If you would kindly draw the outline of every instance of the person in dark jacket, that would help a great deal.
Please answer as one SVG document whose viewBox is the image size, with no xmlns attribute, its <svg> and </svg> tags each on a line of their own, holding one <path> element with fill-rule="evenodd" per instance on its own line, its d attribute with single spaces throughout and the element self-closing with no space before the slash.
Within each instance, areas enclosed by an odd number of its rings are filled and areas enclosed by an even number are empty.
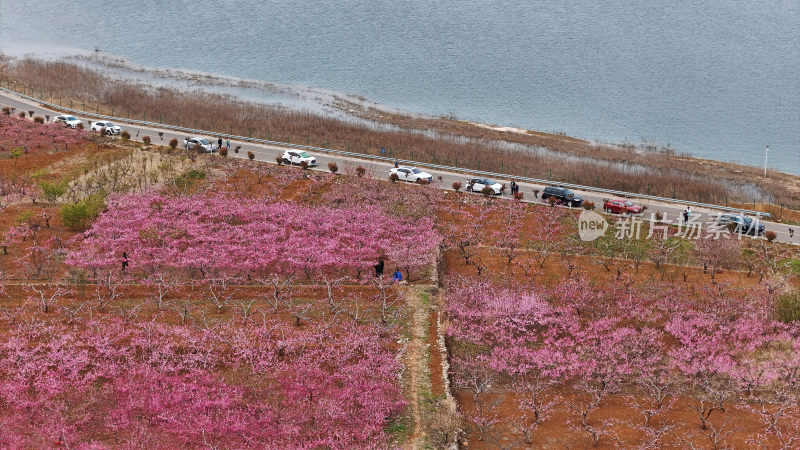
<svg viewBox="0 0 800 450">
<path fill-rule="evenodd" d="M 223 142 L 221 138 L 219 138 L 217 142 L 218 146 L 216 147 L 219 149 L 223 148 L 222 147 Z"/>
<path fill-rule="evenodd" d="M 374 267 L 375 269 L 375 273 L 376 277 L 383 275 L 384 271 L 384 261 L 381 257 L 378 262 Z"/>
</svg>

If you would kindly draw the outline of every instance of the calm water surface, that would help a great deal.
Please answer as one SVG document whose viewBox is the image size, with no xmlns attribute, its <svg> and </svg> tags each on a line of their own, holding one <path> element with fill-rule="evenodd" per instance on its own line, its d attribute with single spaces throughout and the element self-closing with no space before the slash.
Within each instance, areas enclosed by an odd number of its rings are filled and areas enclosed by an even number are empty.
<svg viewBox="0 0 800 450">
<path fill-rule="evenodd" d="M 470 120 L 566 133 L 590 139 L 639 143 L 645 138 L 697 156 L 763 166 L 765 145 L 770 144 L 770 167 L 800 175 L 800 1 L 761 2 L 712 0 L 631 2 L 587 0 L 572 1 L 396 1 L 320 0 L 312 2 L 257 0 L 131 0 L 124 2 L 92 2 L 80 0 L 0 0 L 0 48 L 10 53 L 101 49 L 145 66 L 192 69 L 238 77 L 309 86 L 360 95 L 389 106 L 431 115 L 452 114 Z"/>
</svg>

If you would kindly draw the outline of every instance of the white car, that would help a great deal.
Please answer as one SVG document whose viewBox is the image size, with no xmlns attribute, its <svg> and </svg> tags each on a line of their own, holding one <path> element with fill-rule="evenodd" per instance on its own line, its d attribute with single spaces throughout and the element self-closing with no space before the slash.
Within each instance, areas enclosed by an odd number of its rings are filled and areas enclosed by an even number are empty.
<svg viewBox="0 0 800 450">
<path fill-rule="evenodd" d="M 502 195 L 503 191 L 503 185 L 490 179 L 484 178 L 472 178 L 467 181 L 466 191 L 473 192 L 482 193 L 484 188 L 488 186 L 488 187 L 492 189 L 492 194 L 497 195 Z"/>
<path fill-rule="evenodd" d="M 217 147 L 211 142 L 208 139 L 200 137 L 193 137 L 184 139 L 184 147 L 188 150 L 196 150 L 210 153 L 216 151 Z"/>
<path fill-rule="evenodd" d="M 98 121 L 93 123 L 91 127 L 92 131 L 102 132 L 104 128 L 107 135 L 115 135 L 121 133 L 121 128 L 111 122 Z"/>
<path fill-rule="evenodd" d="M 77 128 L 82 121 L 73 116 L 69 115 L 59 115 L 53 118 L 53 123 L 59 123 L 63 124 L 67 127 L 73 128 Z"/>
<path fill-rule="evenodd" d="M 293 164 L 300 165 L 303 161 L 307 163 L 309 167 L 313 167 L 317 165 L 316 158 L 311 155 L 307 152 L 304 151 L 288 150 L 283 153 L 282 159 L 284 164 Z"/>
<path fill-rule="evenodd" d="M 432 175 L 419 169 L 415 167 L 410 167 L 404 166 L 397 168 L 392 168 L 390 171 L 390 175 L 395 174 L 397 175 L 399 180 L 417 183 L 423 180 L 430 182 L 432 182 Z"/>
</svg>

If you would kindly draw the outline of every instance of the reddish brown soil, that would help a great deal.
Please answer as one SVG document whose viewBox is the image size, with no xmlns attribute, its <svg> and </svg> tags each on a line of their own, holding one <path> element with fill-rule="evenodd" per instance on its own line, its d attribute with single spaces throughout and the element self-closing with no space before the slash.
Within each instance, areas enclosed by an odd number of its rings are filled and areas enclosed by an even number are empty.
<svg viewBox="0 0 800 450">
<path fill-rule="evenodd" d="M 528 280 L 548 286 L 561 282 L 568 273 L 565 263 L 559 254 L 548 255 L 544 268 L 540 269 L 530 252 L 522 251 L 510 267 L 505 258 L 497 249 L 483 247 L 476 252 L 487 267 L 483 275 L 493 279 L 507 279 L 511 277 L 522 280 L 526 275 L 518 263 L 529 263 L 532 267 Z M 588 256 L 574 256 L 576 267 L 573 273 L 582 275 L 595 284 L 620 282 L 615 269 L 608 271 L 599 263 L 592 261 Z M 702 267 L 667 265 L 663 272 L 663 281 L 682 281 L 685 272 L 687 285 L 709 285 L 711 279 L 709 274 L 703 274 Z M 639 283 L 647 281 L 662 281 L 662 273 L 652 262 L 642 262 L 637 271 L 629 261 L 624 261 L 618 264 L 626 266 L 621 279 L 633 279 Z M 473 266 L 464 264 L 464 259 L 460 258 L 456 250 L 447 250 L 444 254 L 445 275 L 475 276 L 477 272 Z M 734 271 L 724 271 L 716 275 L 716 283 L 724 283 L 739 287 L 752 287 L 758 284 L 758 276 L 746 277 L 746 272 Z M 537 270 L 542 274 L 533 274 Z"/>
<path fill-rule="evenodd" d="M 592 448 L 592 440 L 588 432 L 573 428 L 569 421 L 576 421 L 576 414 L 569 409 L 568 404 L 580 400 L 570 388 L 562 388 L 558 392 L 562 399 L 550 418 L 541 425 L 532 435 L 532 443 L 526 443 L 522 435 L 510 426 L 509 418 L 519 415 L 514 396 L 509 393 L 499 395 L 504 397 L 499 413 L 501 423 L 494 432 L 484 436 L 482 441 L 476 432 L 469 432 L 461 443 L 466 448 L 486 449 L 501 446 L 507 447 L 515 441 L 524 448 L 560 449 L 565 448 Z M 640 428 L 645 420 L 638 410 L 630 406 L 633 402 L 630 397 L 623 394 L 605 397 L 598 410 L 589 415 L 589 425 L 604 428 L 606 432 L 599 440 L 596 448 L 636 448 L 646 441 L 646 434 Z M 697 403 L 690 398 L 680 397 L 671 409 L 651 419 L 651 424 L 655 429 L 666 425 L 677 425 L 654 448 L 682 449 L 690 447 L 676 437 L 689 441 L 697 448 L 712 448 L 709 443 L 708 430 L 703 430 L 696 412 L 689 407 Z M 721 448 L 755 448 L 748 440 L 763 432 L 764 428 L 754 415 L 730 403 L 726 403 L 725 411 L 714 411 L 708 419 L 714 427 L 721 427 L 727 418 L 728 423 L 724 430 L 733 432 L 722 442 Z M 460 405 L 468 414 L 474 412 L 474 405 L 470 396 L 458 392 L 456 396 Z M 777 440 L 769 439 L 767 448 L 778 448 Z M 603 427 L 603 421 L 616 422 L 609 426 Z"/>
</svg>

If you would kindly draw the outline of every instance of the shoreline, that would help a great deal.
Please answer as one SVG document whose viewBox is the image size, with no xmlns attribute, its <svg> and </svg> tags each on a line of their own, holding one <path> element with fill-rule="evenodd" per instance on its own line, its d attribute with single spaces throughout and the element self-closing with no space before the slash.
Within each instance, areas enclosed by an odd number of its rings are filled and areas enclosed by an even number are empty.
<svg viewBox="0 0 800 450">
<path fill-rule="evenodd" d="M 183 73 L 182 86 L 176 86 L 173 70 L 154 73 L 142 68 L 137 72 L 159 80 L 160 84 L 85 67 L 72 61 L 45 62 L 38 60 L 4 58 L 1 63 L 9 68 L 2 73 L 8 78 L 31 82 L 40 91 L 64 90 L 69 83 L 75 101 L 93 101 L 92 108 L 102 108 L 113 113 L 115 101 L 119 111 L 161 117 L 168 123 L 187 119 L 179 115 L 168 120 L 167 114 L 176 113 L 170 104 L 155 105 L 157 95 L 165 94 L 190 102 L 192 96 L 208 101 L 209 109 L 200 101 L 193 108 L 200 110 L 222 108 L 231 116 L 269 115 L 271 122 L 254 123 L 248 130 L 242 120 L 220 123 L 219 115 L 206 118 L 206 129 L 225 132 L 241 124 L 242 135 L 267 129 L 280 136 L 303 136 L 315 145 L 349 149 L 351 144 L 361 145 L 366 153 L 381 148 L 380 142 L 398 157 L 436 163 L 447 162 L 471 168 L 488 169 L 490 164 L 506 171 L 517 161 L 520 176 L 535 170 L 537 176 L 563 182 L 579 181 L 585 184 L 613 189 L 667 195 L 665 185 L 683 186 L 687 181 L 697 185 L 683 197 L 705 201 L 749 203 L 753 201 L 800 205 L 800 176 L 770 170 L 768 180 L 761 179 L 761 168 L 678 154 L 671 148 L 652 146 L 619 145 L 590 141 L 561 134 L 467 121 L 452 117 L 430 117 L 388 109 L 357 96 L 338 97 L 329 92 L 293 90 L 288 95 L 310 97 L 320 108 L 314 110 L 252 101 L 232 93 L 230 89 L 276 89 L 276 84 L 241 80 L 234 87 L 233 78 Z M 125 105 L 130 99 L 114 100 L 113 89 L 126 89 L 126 96 L 148 96 L 152 101 L 134 105 Z M 287 122 L 299 117 L 303 118 L 305 127 Z M 598 173 L 606 174 L 618 180 L 600 180 Z M 480 146 L 490 150 L 496 157 L 479 151 Z M 503 154 L 509 155 L 508 164 L 503 161 Z M 122 71 L 134 70 L 122 65 Z M 173 82 L 165 87 L 164 79 Z M 421 154 L 430 158 L 420 160 Z M 267 130 L 265 138 L 272 137 Z"/>
<path fill-rule="evenodd" d="M 45 56 L 40 53 L 20 52 L 11 55 L 5 54 L 0 48 L 0 62 L 5 58 L 20 60 L 27 59 L 58 62 L 62 61 L 79 65 L 92 70 L 107 72 L 108 76 L 117 77 L 156 87 L 165 86 L 185 90 L 200 89 L 230 95 L 244 101 L 301 110 L 309 109 L 320 114 L 328 114 L 340 119 L 358 118 L 373 121 L 378 124 L 386 124 L 385 115 L 432 121 L 448 119 L 495 131 L 532 135 L 583 143 L 600 147 L 613 147 L 644 152 L 667 153 L 681 157 L 702 161 L 706 165 L 722 164 L 743 172 L 760 167 L 735 161 L 702 157 L 645 138 L 639 144 L 624 139 L 611 140 L 577 136 L 558 131 L 549 131 L 462 119 L 455 116 L 434 116 L 393 107 L 369 99 L 359 94 L 297 84 L 282 83 L 215 73 L 199 70 L 170 67 L 152 67 L 136 63 L 127 58 L 98 50 L 67 49 Z M 800 173 L 784 172 L 769 166 L 768 171 L 800 177 Z M 359 110 L 369 110 L 369 115 L 359 114 Z"/>
</svg>

